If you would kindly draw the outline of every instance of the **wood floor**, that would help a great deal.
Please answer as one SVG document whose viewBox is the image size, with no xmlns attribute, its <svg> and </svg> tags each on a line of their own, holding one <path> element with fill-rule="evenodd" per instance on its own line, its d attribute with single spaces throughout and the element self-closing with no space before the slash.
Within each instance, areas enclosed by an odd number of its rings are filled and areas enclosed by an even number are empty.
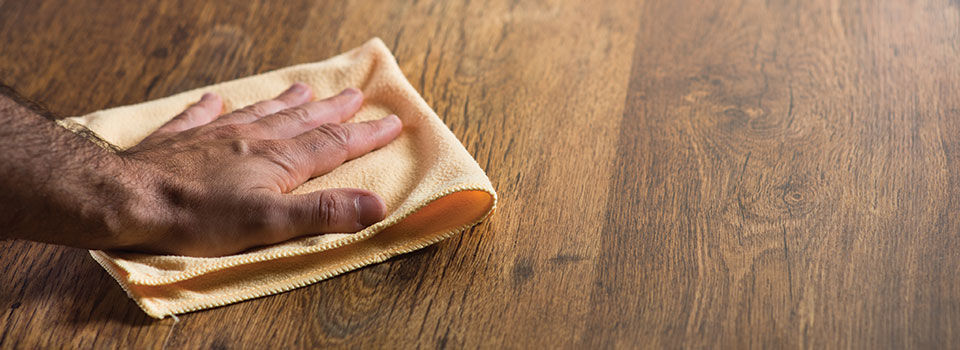
<svg viewBox="0 0 960 350">
<path fill-rule="evenodd" d="M 952 0 L 525 1 L 224 1 L 104 1 L 0 0 L 0 80 L 64 116 L 152 99 L 196 87 L 333 56 L 378 35 L 392 49 L 406 75 L 487 172 L 502 198 L 497 214 L 483 224 L 432 247 L 291 292 L 161 321 L 149 319 L 82 250 L 22 242 L 0 242 L 0 348 L 280 348 L 303 347 L 398 348 L 960 348 L 960 2 Z"/>
</svg>

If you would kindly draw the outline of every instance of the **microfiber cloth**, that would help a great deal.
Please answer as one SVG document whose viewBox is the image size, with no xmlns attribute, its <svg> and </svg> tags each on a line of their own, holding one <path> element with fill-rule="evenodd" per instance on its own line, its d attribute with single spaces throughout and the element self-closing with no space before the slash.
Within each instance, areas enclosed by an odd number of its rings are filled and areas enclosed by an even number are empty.
<svg viewBox="0 0 960 350">
<path fill-rule="evenodd" d="M 301 238 L 228 256 L 208 258 L 91 250 L 91 255 L 147 314 L 156 318 L 210 308 L 282 292 L 301 287 L 435 243 L 465 230 L 491 214 L 497 202 L 497 196 L 487 176 L 454 135 L 405 78 L 389 50 L 380 39 L 374 38 L 360 47 L 324 61 L 300 65 L 210 86 L 139 104 L 114 108 L 60 120 L 60 125 L 89 138 L 109 149 L 120 150 L 133 146 L 209 91 L 223 97 L 225 111 L 230 111 L 277 95 L 296 81 L 311 85 L 317 96 L 331 96 L 350 86 L 362 90 L 365 96 L 364 105 L 350 122 L 373 120 L 395 113 L 404 124 L 402 134 L 387 146 L 346 163 L 328 174 L 307 181 L 291 193 L 306 193 L 327 188 L 353 187 L 377 192 L 385 201 L 388 211 L 385 219 L 357 233 L 323 234 Z"/>
</svg>

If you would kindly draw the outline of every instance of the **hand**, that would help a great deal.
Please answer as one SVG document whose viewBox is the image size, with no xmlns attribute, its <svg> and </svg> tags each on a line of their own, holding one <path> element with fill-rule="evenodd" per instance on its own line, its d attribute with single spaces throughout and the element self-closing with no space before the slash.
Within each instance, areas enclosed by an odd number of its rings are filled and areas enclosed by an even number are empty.
<svg viewBox="0 0 960 350">
<path fill-rule="evenodd" d="M 382 199 L 374 193 L 359 189 L 329 189 L 307 194 L 293 195 L 287 193 L 309 179 L 329 172 L 344 162 L 384 146 L 398 136 L 402 128 L 400 120 L 393 115 L 375 121 L 341 124 L 357 112 L 363 100 L 362 92 L 350 88 L 336 96 L 312 103 L 313 95 L 308 85 L 296 84 L 275 98 L 221 116 L 222 102 L 218 95 L 208 94 L 138 144 L 120 154 L 125 172 L 135 175 L 136 188 L 147 188 L 132 205 L 125 205 L 114 220 L 114 247 L 147 252 L 199 256 L 216 256 L 238 252 L 252 247 L 272 244 L 308 234 L 338 232 L 355 232 L 381 220 L 386 210 Z"/>
</svg>

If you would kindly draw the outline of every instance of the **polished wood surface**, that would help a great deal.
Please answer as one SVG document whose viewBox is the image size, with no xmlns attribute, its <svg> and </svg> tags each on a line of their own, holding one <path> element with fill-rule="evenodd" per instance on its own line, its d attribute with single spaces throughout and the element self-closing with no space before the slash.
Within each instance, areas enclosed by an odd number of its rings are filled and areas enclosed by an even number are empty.
<svg viewBox="0 0 960 350">
<path fill-rule="evenodd" d="M 953 0 L 882 1 L 854 0 L 604 1 L 273 1 L 0 1 L 0 79 L 64 116 L 161 97 L 181 91 L 294 64 L 322 60 L 379 35 L 392 49 L 406 75 L 488 173 L 502 200 L 496 216 L 463 234 L 423 250 L 291 292 L 158 321 L 148 318 L 82 250 L 22 242 L 0 242 L 0 348 L 98 347 L 175 348 L 349 347 L 660 348 L 959 348 L 960 339 L 960 2 Z"/>
</svg>

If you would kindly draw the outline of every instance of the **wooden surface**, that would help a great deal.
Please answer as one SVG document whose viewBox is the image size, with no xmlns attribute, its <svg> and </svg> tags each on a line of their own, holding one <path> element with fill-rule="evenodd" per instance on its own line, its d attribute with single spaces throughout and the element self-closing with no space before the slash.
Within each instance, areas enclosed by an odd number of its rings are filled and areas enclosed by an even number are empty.
<svg viewBox="0 0 960 350">
<path fill-rule="evenodd" d="M 134 103 L 217 82 L 329 57 L 379 35 L 392 49 L 407 76 L 489 174 L 502 199 L 496 216 L 468 232 L 426 249 L 288 293 L 159 321 L 148 318 L 83 251 L 23 242 L 0 242 L 0 348 L 98 347 L 177 348 L 347 347 L 666 348 L 959 348 L 960 339 L 960 2 L 953 0 L 881 1 L 856 0 L 604 1 L 472 1 L 420 0 L 409 3 L 374 1 L 100 1 L 0 0 L 0 79 L 63 115 L 76 115 L 111 106 Z"/>
</svg>

